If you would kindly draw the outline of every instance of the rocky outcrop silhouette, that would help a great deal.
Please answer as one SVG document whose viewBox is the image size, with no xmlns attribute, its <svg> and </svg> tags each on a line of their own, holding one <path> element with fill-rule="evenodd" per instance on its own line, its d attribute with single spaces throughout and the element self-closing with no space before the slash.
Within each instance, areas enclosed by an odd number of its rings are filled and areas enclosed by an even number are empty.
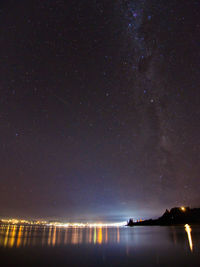
<svg viewBox="0 0 200 267">
<path fill-rule="evenodd" d="M 155 225 L 170 225 L 196 223 L 200 223 L 200 208 L 194 208 L 192 209 L 188 207 L 175 207 L 170 210 L 166 210 L 162 216 L 157 219 L 154 220 L 152 219 L 141 221 L 134 222 L 133 219 L 129 219 L 128 223 L 127 221 L 127 226 L 139 226 L 150 225 L 148 226 Z"/>
</svg>

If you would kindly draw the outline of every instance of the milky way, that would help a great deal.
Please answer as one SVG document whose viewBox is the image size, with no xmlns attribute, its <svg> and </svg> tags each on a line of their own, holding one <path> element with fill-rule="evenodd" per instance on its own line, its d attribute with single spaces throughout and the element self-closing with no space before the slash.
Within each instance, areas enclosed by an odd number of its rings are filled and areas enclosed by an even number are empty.
<svg viewBox="0 0 200 267">
<path fill-rule="evenodd" d="M 133 76 L 132 80 L 134 95 L 134 105 L 139 118 L 141 118 L 140 127 L 140 134 L 141 146 L 143 143 L 143 163 L 146 171 L 146 175 L 152 175 L 151 183 L 156 183 L 157 193 L 160 197 L 160 201 L 168 201 L 180 204 L 179 199 L 186 203 L 198 198 L 198 176 L 194 178 L 194 169 L 196 169 L 192 162 L 197 156 L 193 156 L 199 145 L 196 136 L 197 129 L 191 129 L 193 120 L 199 121 L 197 105 L 191 113 L 187 107 L 191 105 L 190 98 L 197 104 L 199 99 L 197 93 L 191 93 L 191 87 L 197 90 L 198 78 L 197 80 L 198 67 L 195 58 L 199 58 L 199 52 L 196 45 L 196 34 L 198 30 L 197 10 L 191 9 L 198 6 L 197 1 L 190 4 L 181 4 L 175 1 L 165 6 L 155 1 L 137 1 L 137 5 L 132 1 L 122 1 L 121 4 L 126 3 L 123 12 L 127 29 L 127 43 L 129 43 L 129 48 L 125 52 L 129 51 L 129 66 L 133 65 L 129 75 Z M 189 154 L 193 154 L 192 159 L 188 158 Z M 192 34 L 194 34 L 194 39 L 190 39 Z M 196 77 L 193 81 L 190 75 Z M 192 48 L 196 51 L 193 55 Z M 190 59 L 189 66 L 185 67 L 188 63 Z M 193 14 L 195 18 L 189 17 Z M 189 54 L 185 56 L 184 51 Z M 149 173 L 153 170 L 152 174 Z"/>
<path fill-rule="evenodd" d="M 200 6 L 199 1 L 160 1 L 156 0 L 136 1 L 73 1 L 69 4 L 61 1 L 2 1 L 1 8 L 0 65 L 0 76 L 1 104 L 0 110 L 1 164 L 0 198 L 2 205 L 2 216 L 13 215 L 55 217 L 83 219 L 99 217 L 114 220 L 121 220 L 130 216 L 142 216 L 157 215 L 165 208 L 177 205 L 200 206 L 199 191 L 199 158 L 200 144 L 199 73 L 199 16 Z"/>
</svg>

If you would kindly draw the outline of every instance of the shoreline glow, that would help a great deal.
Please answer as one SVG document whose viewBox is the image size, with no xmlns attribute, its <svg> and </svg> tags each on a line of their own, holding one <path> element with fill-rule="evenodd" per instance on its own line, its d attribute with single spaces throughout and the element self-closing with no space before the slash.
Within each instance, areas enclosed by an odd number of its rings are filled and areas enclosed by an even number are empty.
<svg viewBox="0 0 200 267">
<path fill-rule="evenodd" d="M 100 222 L 94 223 L 79 223 L 75 222 L 69 223 L 53 222 L 49 222 L 41 220 L 31 220 L 17 219 L 13 218 L 11 219 L 1 219 L 0 221 L 5 224 L 18 225 L 37 225 L 46 226 L 53 227 L 51 226 L 57 227 L 61 227 L 65 228 L 70 227 L 117 227 L 124 226 L 128 223 L 126 221 L 122 222 L 104 223 Z"/>
<path fill-rule="evenodd" d="M 49 226 L 54 226 L 67 228 L 68 227 L 117 227 L 124 226 L 128 223 L 126 222 L 121 222 L 119 223 L 50 223 L 46 225 Z"/>
</svg>

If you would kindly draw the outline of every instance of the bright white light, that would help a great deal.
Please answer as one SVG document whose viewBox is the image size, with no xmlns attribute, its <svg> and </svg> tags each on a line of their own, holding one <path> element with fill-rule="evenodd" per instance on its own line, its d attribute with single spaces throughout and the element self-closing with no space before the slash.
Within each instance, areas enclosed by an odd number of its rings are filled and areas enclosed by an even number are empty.
<svg viewBox="0 0 200 267">
<path fill-rule="evenodd" d="M 65 227 L 67 228 L 68 227 L 120 227 L 125 226 L 127 222 L 113 223 L 58 223 L 54 222 L 56 223 L 50 223 L 46 225 L 50 226 Z"/>
<path fill-rule="evenodd" d="M 10 224 L 19 224 L 42 225 L 58 227 L 90 227 L 121 227 L 126 225 L 127 224 L 126 220 L 125 222 L 111 223 L 100 223 L 102 222 L 94 223 L 79 223 L 75 222 L 71 223 L 67 222 L 68 223 L 53 222 L 49 223 L 45 221 L 40 220 L 36 221 L 31 221 L 20 219 L 1 219 L 2 222 Z"/>
</svg>

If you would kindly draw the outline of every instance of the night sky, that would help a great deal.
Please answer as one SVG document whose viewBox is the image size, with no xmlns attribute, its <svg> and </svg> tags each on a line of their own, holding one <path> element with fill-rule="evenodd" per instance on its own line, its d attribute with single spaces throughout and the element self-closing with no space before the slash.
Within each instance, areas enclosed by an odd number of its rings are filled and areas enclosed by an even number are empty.
<svg viewBox="0 0 200 267">
<path fill-rule="evenodd" d="M 183 205 L 200 207 L 200 90 L 200 2 L 196 0 L 145 0 L 57 0 L 53 1 L 29 0 L 2 0 L 0 4 L 0 176 L 0 217 L 61 218 L 67 220 L 122 220 L 132 217 L 151 217 L 159 215 L 167 208 Z"/>
</svg>

